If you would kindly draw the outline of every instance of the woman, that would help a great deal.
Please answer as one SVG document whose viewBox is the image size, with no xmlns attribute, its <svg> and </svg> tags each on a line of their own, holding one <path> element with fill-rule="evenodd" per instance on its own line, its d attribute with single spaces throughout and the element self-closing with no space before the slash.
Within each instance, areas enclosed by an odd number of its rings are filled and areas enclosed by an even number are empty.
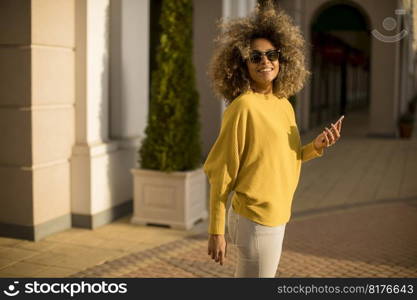
<svg viewBox="0 0 417 300">
<path fill-rule="evenodd" d="M 287 98 L 299 91 L 310 72 L 305 69 L 304 60 L 304 51 L 305 43 L 300 32 L 288 16 L 281 11 L 277 12 L 269 1 L 262 9 L 258 6 L 252 15 L 222 24 L 222 32 L 216 40 L 218 44 L 211 62 L 210 73 L 215 92 L 226 100 L 228 105 L 224 113 L 220 133 L 210 152 L 204 165 L 204 170 L 210 181 L 210 207 L 208 255 L 223 266 L 227 251 L 227 242 L 225 234 L 226 205 L 230 191 L 234 191 L 228 214 L 228 225 L 229 241 L 237 246 L 238 256 L 234 277 L 275 277 L 281 254 L 282 243 L 286 224 L 290 220 L 292 198 L 298 183 L 302 162 L 322 156 L 324 148 L 331 146 L 339 139 L 343 116 L 334 124 L 327 128 L 310 143 L 302 147 L 293 108 Z"/>
</svg>

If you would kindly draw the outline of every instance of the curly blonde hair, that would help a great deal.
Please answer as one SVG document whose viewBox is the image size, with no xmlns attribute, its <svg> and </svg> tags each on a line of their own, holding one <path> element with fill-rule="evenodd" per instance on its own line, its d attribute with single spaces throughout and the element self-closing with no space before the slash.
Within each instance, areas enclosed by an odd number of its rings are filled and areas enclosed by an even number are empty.
<svg viewBox="0 0 417 300">
<path fill-rule="evenodd" d="M 298 27 L 294 25 L 291 17 L 281 10 L 277 11 L 270 0 L 263 5 L 258 4 L 253 12 L 247 17 L 234 19 L 225 22 L 222 18 L 218 24 L 220 33 L 214 41 L 216 45 L 209 67 L 209 76 L 211 80 L 213 89 L 217 97 L 222 98 L 229 104 L 242 93 L 250 89 L 250 78 L 245 61 L 249 56 L 251 41 L 257 38 L 264 38 L 268 40 L 277 48 L 281 50 L 279 58 L 279 72 L 273 83 L 273 93 L 279 98 L 287 98 L 293 95 L 301 89 L 306 79 L 311 73 L 305 68 L 305 41 Z"/>
</svg>

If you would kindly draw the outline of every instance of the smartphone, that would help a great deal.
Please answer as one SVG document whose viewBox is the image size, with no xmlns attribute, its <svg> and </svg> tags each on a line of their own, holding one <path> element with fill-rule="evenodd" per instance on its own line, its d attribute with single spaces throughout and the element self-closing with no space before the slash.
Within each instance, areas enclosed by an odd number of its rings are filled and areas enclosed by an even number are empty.
<svg viewBox="0 0 417 300">
<path fill-rule="evenodd" d="M 334 123 L 332 124 L 336 124 L 344 118 L 344 115 L 343 115 Z"/>
</svg>

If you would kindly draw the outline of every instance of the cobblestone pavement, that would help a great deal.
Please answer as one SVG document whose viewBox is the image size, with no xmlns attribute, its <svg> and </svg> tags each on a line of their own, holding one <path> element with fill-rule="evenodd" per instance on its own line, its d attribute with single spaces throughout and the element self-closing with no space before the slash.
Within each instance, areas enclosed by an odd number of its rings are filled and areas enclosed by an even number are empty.
<svg viewBox="0 0 417 300">
<path fill-rule="evenodd" d="M 345 209 L 324 211 L 318 214 L 297 218 L 288 225 L 284 245 L 284 254 L 280 267 L 280 276 L 293 277 L 417 277 L 417 196 L 414 200 L 404 201 L 388 201 Z"/>
<path fill-rule="evenodd" d="M 417 225 L 417 198 L 415 201 L 380 203 L 358 208 L 353 208 L 294 218 L 287 226 L 284 241 L 283 252 L 276 277 L 417 277 L 417 242 L 415 238 Z M 128 255 L 72 275 L 74 277 L 233 277 L 237 254 L 235 246 L 229 246 L 226 262 L 222 267 L 207 255 L 207 234 L 202 234 L 168 243 L 155 248 Z"/>
</svg>

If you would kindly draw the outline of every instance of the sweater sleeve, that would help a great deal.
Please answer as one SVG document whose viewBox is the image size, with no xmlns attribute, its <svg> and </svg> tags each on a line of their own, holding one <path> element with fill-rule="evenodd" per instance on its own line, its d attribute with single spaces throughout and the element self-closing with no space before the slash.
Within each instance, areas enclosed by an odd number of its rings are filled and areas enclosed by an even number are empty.
<svg viewBox="0 0 417 300">
<path fill-rule="evenodd" d="M 324 150 L 322 149 L 319 151 L 316 150 L 314 146 L 314 141 L 311 142 L 301 147 L 301 152 L 302 162 L 305 162 L 312 159 L 323 156 L 323 154 Z"/>
<path fill-rule="evenodd" d="M 226 206 L 229 193 L 233 190 L 241 161 L 242 154 L 245 143 L 247 112 L 242 106 L 232 103 L 225 110 L 223 116 L 220 132 L 208 155 L 203 168 L 208 177 L 210 184 L 210 203 L 209 207 L 210 215 L 208 232 L 211 234 L 224 234 L 225 230 Z"/>
</svg>

